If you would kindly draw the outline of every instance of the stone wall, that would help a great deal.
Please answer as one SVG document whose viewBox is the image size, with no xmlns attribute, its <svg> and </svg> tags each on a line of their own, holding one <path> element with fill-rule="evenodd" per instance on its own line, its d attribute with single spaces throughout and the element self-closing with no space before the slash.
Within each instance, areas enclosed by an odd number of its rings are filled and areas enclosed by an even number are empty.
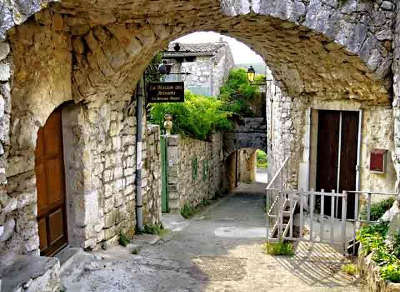
<svg viewBox="0 0 400 292">
<path fill-rule="evenodd" d="M 209 199 L 222 189 L 223 171 L 222 138 L 221 134 L 213 134 L 210 142 L 193 139 L 176 135 L 168 136 L 168 184 L 169 206 L 172 211 L 177 211 L 186 204 L 193 206 L 197 206 L 203 199 Z"/>
<path fill-rule="evenodd" d="M 364 282 L 364 287 L 366 291 L 383 292 L 396 292 L 400 291 L 400 284 L 386 281 L 380 276 L 380 267 L 376 262 L 372 260 L 373 252 L 366 256 L 361 253 L 360 251 L 357 261 L 359 273 L 362 278 Z M 362 250 L 362 246 L 360 249 Z"/>
<path fill-rule="evenodd" d="M 91 71 L 106 75 L 104 79 L 118 79 L 132 70 L 139 74 L 145 67 L 135 61 L 138 57 L 147 63 L 157 50 L 165 47 L 170 41 L 190 32 L 201 30 L 212 30 L 221 31 L 246 42 L 268 60 L 270 66 L 285 92 L 292 96 L 317 95 L 321 98 L 357 98 L 382 102 L 387 100 L 392 82 L 390 72 L 393 57 L 391 44 L 393 39 L 392 27 L 395 21 L 396 1 L 372 1 L 352 0 L 330 3 L 320 0 L 313 1 L 287 0 L 278 3 L 274 0 L 262 0 L 254 3 L 248 0 L 223 0 L 219 1 L 201 0 L 190 0 L 184 5 L 171 0 L 166 0 L 161 9 L 155 9 L 152 1 L 140 0 L 128 5 L 123 1 L 113 3 L 102 0 L 95 5 L 93 1 L 64 0 L 49 7 L 63 14 L 73 33 L 81 35 L 107 27 L 105 34 L 87 40 L 93 58 L 82 63 L 79 58 L 73 71 L 78 90 L 75 94 L 86 98 L 93 94 L 93 89 L 99 87 L 96 81 L 100 76 L 93 77 Z M 3 39 L 8 29 L 25 21 L 29 16 L 46 7 L 47 1 L 25 1 L 6 3 L 1 8 L 0 34 Z M 98 40 L 105 41 L 103 48 L 105 57 L 110 59 L 111 68 L 102 66 L 89 68 L 84 66 L 102 57 L 91 45 Z M 146 47 L 140 54 L 138 50 L 131 51 L 126 49 L 133 42 Z M 138 37 L 132 41 L 116 31 L 130 31 Z M 196 6 L 198 10 L 199 21 L 194 21 L 191 12 Z M 117 39 L 122 40 L 118 48 L 113 43 Z M 85 53 L 85 46 L 78 46 Z M 111 51 L 115 58 L 109 58 Z M 116 81 L 115 85 L 124 86 Z M 151 52 L 147 50 L 151 46 Z"/>
<path fill-rule="evenodd" d="M 160 127 L 157 125 L 152 125 L 148 124 L 145 137 L 145 146 L 143 159 L 144 161 L 142 174 L 143 200 L 143 220 L 144 224 L 156 224 L 160 223 L 161 217 L 161 169 L 160 134 Z"/>
<path fill-rule="evenodd" d="M 7 209 L 11 211 L 6 215 L 7 219 L 5 226 L 12 226 L 13 233 L 0 247 L 1 252 L 11 250 L 17 253 L 38 253 L 39 240 L 36 219 L 37 211 L 36 184 L 34 170 L 34 155 L 38 128 L 45 123 L 47 118 L 54 109 L 63 102 L 72 99 L 71 87 L 70 83 L 72 64 L 69 40 L 63 30 L 63 23 L 58 21 L 58 17 L 45 12 L 37 21 L 31 21 L 22 26 L 15 29 L 10 33 L 10 43 L 13 54 L 13 76 L 12 99 L 7 106 L 10 116 L 10 133 L 6 128 L 4 134 L 10 137 L 5 146 L 7 161 L 6 169 L 7 183 L 5 187 L 7 195 L 11 199 Z"/>
<path fill-rule="evenodd" d="M 395 117 L 394 132 L 394 161 L 398 170 L 400 165 L 399 54 L 399 10 L 396 14 L 396 1 L 373 1 L 349 0 L 341 7 L 337 1 L 264 0 L 258 1 L 240 0 L 193 0 L 183 1 L 165 0 L 162 7 L 149 0 L 125 1 L 91 1 L 65 0 L 47 5 L 48 0 L 4 1 L 0 9 L 0 40 L 6 40 L 0 44 L 0 189 L 0 253 L 19 253 L 38 254 L 36 183 L 34 171 L 34 155 L 37 131 L 54 109 L 71 99 L 75 105 L 73 110 L 65 109 L 71 119 L 64 123 L 70 130 L 72 152 L 66 156 L 67 184 L 70 188 L 67 194 L 67 204 L 72 211 L 69 215 L 73 244 L 89 249 L 116 243 L 120 231 L 131 234 L 135 225 L 135 171 L 136 167 L 135 134 L 136 129 L 134 111 L 127 111 L 133 91 L 145 68 L 156 52 L 167 47 L 169 42 L 188 33 L 200 30 L 214 30 L 229 34 L 251 46 L 267 60 L 282 94 L 271 107 L 283 115 L 275 119 L 275 134 L 271 142 L 272 156 L 276 168 L 284 156 L 290 155 L 295 167 L 291 167 L 290 180 L 295 184 L 304 171 L 307 149 L 307 127 L 308 107 L 313 99 L 358 101 L 366 110 L 370 106 L 381 106 L 382 113 L 387 114 L 386 108 L 392 97 Z M 213 195 L 222 177 L 220 167 L 209 167 L 209 190 L 204 187 L 202 179 L 202 156 L 216 165 L 222 165 L 221 142 L 212 143 L 211 151 L 207 143 L 188 142 L 183 148 L 184 164 L 177 166 L 175 173 L 176 182 L 171 181 L 170 190 L 179 193 L 181 177 L 177 171 L 191 169 L 191 159 L 193 154 L 199 157 L 198 180 L 191 182 L 191 174 L 183 183 L 192 184 L 192 189 L 181 187 L 191 198 L 177 198 L 177 209 L 185 202 L 196 204 L 203 198 Z"/>
<path fill-rule="evenodd" d="M 232 152 L 245 148 L 262 149 L 260 150 L 267 151 L 267 126 L 265 118 L 251 118 L 250 117 L 237 119 L 232 130 L 224 132 L 223 138 L 224 148 L 224 158 L 228 157 Z"/>
<path fill-rule="evenodd" d="M 389 106 L 387 107 L 370 107 L 363 110 L 362 137 L 361 153 L 360 188 L 362 190 L 379 190 L 383 192 L 396 192 L 396 180 L 397 176 L 394 166 L 394 162 L 392 158 L 394 153 L 395 147 L 394 148 L 393 109 Z M 384 149 L 388 150 L 387 155 L 387 166 L 384 174 L 378 174 L 370 172 L 369 167 L 369 157 L 372 149 Z"/>
<path fill-rule="evenodd" d="M 255 182 L 256 176 L 256 149 L 247 148 L 239 150 L 239 180 L 240 182 L 249 183 Z"/>
<path fill-rule="evenodd" d="M 288 166 L 289 172 L 287 175 L 287 181 L 292 188 L 298 188 L 299 166 L 303 151 L 302 138 L 301 133 L 302 133 L 305 120 L 305 106 L 302 99 L 294 99 L 284 95 L 278 86 L 274 83 L 269 83 L 267 87 L 267 108 L 266 112 L 267 120 L 267 143 L 268 167 L 267 169 L 269 178 L 272 178 L 276 172 L 280 168 L 287 157 L 290 157 Z"/>
<path fill-rule="evenodd" d="M 7 154 L 10 143 L 9 133 L 10 127 L 11 99 L 11 75 L 13 62 L 10 52 L 10 47 L 9 42 L 3 40 L 0 44 L 0 250 L 5 251 L 9 249 L 7 242 L 14 234 L 16 222 L 15 221 L 16 211 L 19 205 L 20 208 L 26 205 L 24 200 L 20 200 L 7 194 L 6 186 L 7 184 L 6 172 L 7 162 Z"/>
<path fill-rule="evenodd" d="M 2 124 L 3 129 L 2 142 L 4 149 L 3 157 L 7 157 L 7 163 L 2 163 L 3 175 L 3 183 L 7 182 L 1 195 L 0 242 L 1 252 L 8 252 L 38 254 L 39 240 L 36 218 L 37 212 L 36 183 L 34 169 L 37 130 L 46 122 L 48 116 L 59 106 L 63 107 L 64 160 L 65 166 L 68 227 L 71 245 L 90 249 L 116 242 L 121 231 L 132 235 L 135 225 L 135 202 L 136 136 L 136 119 L 133 111 L 127 111 L 132 93 L 126 92 L 117 100 L 97 99 L 79 103 L 72 92 L 71 79 L 72 65 L 71 40 L 66 31 L 65 24 L 59 14 L 53 14 L 46 10 L 10 33 L 11 48 L 14 54 L 13 63 L 12 111 L 10 121 L 9 87 L 4 74 L 1 86 L 5 119 Z M 3 47 L 3 55 L 7 54 L 8 48 L 6 43 Z M 3 59 L 3 69 L 11 59 Z M 76 104 L 65 105 L 64 102 L 74 100 Z"/>
<path fill-rule="evenodd" d="M 313 120 L 313 114 L 318 110 L 346 110 L 357 111 L 362 110 L 362 124 L 360 170 L 360 190 L 386 192 L 394 192 L 396 177 L 395 165 L 391 157 L 395 150 L 394 144 L 393 111 L 390 105 L 375 106 L 356 101 L 340 100 L 322 100 L 315 98 L 304 99 L 285 97 L 277 86 L 269 84 L 267 91 L 268 157 L 270 178 L 277 171 L 285 158 L 290 156 L 289 165 L 290 172 L 289 177 L 292 187 L 306 189 L 315 188 L 315 180 L 316 154 L 316 138 L 315 134 L 317 122 Z M 369 157 L 372 149 L 388 149 L 387 160 L 387 168 L 385 174 L 377 174 L 369 171 Z"/>
<path fill-rule="evenodd" d="M 219 49 L 215 58 L 216 63 L 213 70 L 212 87 L 212 96 L 218 96 L 220 92 L 220 88 L 223 86 L 224 82 L 228 79 L 230 70 L 235 66 L 230 46 L 227 42 L 223 42 L 224 46 Z"/>
<path fill-rule="evenodd" d="M 129 101 L 121 101 L 115 102 L 109 102 L 99 106 L 95 104 L 89 104 L 88 112 L 84 113 L 89 119 L 84 121 L 88 129 L 88 140 L 80 144 L 90 146 L 86 158 L 85 151 L 81 157 L 84 167 L 84 174 L 89 176 L 85 188 L 79 192 L 84 194 L 83 200 L 85 204 L 83 210 L 86 214 L 84 224 L 85 234 L 84 248 L 96 248 L 100 242 L 105 248 L 107 244 L 115 244 L 118 240 L 120 232 L 133 236 L 136 222 L 135 217 L 135 184 L 136 162 L 136 119 L 133 113 L 129 114 L 126 110 Z"/>
<path fill-rule="evenodd" d="M 400 5 L 397 5 L 396 12 L 396 16 L 394 28 L 393 45 L 393 61 L 392 65 L 393 79 L 393 103 L 394 131 L 394 146 L 395 150 L 392 154 L 392 158 L 395 163 L 396 173 L 397 171 L 396 191 L 399 192 L 400 190 Z"/>
</svg>

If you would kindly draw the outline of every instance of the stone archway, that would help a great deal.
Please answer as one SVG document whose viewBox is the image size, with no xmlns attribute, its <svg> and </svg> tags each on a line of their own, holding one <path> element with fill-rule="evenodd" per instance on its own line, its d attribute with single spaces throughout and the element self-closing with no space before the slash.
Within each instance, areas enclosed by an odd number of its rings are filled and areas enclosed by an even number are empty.
<svg viewBox="0 0 400 292">
<path fill-rule="evenodd" d="M 169 0 L 157 6 L 153 1 L 143 0 L 126 3 L 122 2 L 65 0 L 58 3 L 51 3 L 48 8 L 38 12 L 43 7 L 26 1 L 26 5 L 10 6 L 9 1 L 2 9 L 1 33 L 4 38 L 7 30 L 11 46 L 14 65 L 10 138 L 3 160 L 8 165 L 7 176 L 9 180 L 7 193 L 20 198 L 29 191 L 31 200 L 35 200 L 32 157 L 36 131 L 53 109 L 66 100 L 84 103 L 79 120 L 80 141 L 82 148 L 80 187 L 84 197 L 82 206 L 91 201 L 97 202 L 100 207 L 82 217 L 83 247 L 95 248 L 102 242 L 116 242 L 120 231 L 126 232 L 134 227 L 135 118 L 125 113 L 135 86 L 145 68 L 155 53 L 166 47 L 169 42 L 190 32 L 201 30 L 212 30 L 228 34 L 247 44 L 265 58 L 276 80 L 287 97 L 306 101 L 311 98 L 335 100 L 357 100 L 366 104 L 391 104 L 392 78 L 390 69 L 393 58 L 392 42 L 394 31 L 390 30 L 395 21 L 395 5 L 378 5 L 362 1 L 350 0 L 342 7 L 333 7 L 322 1 L 303 2 L 290 0 L 230 1 L 193 0 L 184 2 Z M 10 240 L 6 247 L 25 253 L 37 253 L 38 244 L 34 239 L 28 247 L 22 243 L 22 234 L 33 234 L 36 229 L 30 218 L 23 218 L 15 213 L 22 213 L 22 208 L 16 208 L 6 218 L 18 218 L 17 225 L 33 224 L 30 233 L 23 227 L 19 228 L 21 236 Z M 294 146 L 300 138 L 292 133 L 296 138 L 289 140 Z M 20 189 L 20 181 L 29 185 Z M 297 118 L 303 119 L 301 108 Z M 36 14 L 22 24 L 26 17 Z"/>
<path fill-rule="evenodd" d="M 60 26 L 67 25 L 70 29 L 76 55 L 92 55 L 81 65 L 92 65 L 91 68 L 76 68 L 75 73 L 80 95 L 85 95 L 85 89 L 90 85 L 83 85 L 90 81 L 95 88 L 98 83 L 87 79 L 89 71 L 85 74 L 83 69 L 90 71 L 100 71 L 103 79 L 110 79 L 116 73 L 120 78 L 132 68 L 136 67 L 133 73 L 141 72 L 143 68 L 133 61 L 140 55 L 140 62 L 151 56 L 170 41 L 182 35 L 199 30 L 213 30 L 226 33 L 248 44 L 265 57 L 277 80 L 282 82 L 289 95 L 314 94 L 323 94 L 327 97 L 347 97 L 368 100 L 386 100 L 384 88 L 389 89 L 391 81 L 388 77 L 392 60 L 392 49 L 393 31 L 389 30 L 395 20 L 395 5 L 379 5 L 353 0 L 341 5 L 332 6 L 320 1 L 305 4 L 299 1 L 284 1 L 279 4 L 272 0 L 266 0 L 254 2 L 248 1 L 225 0 L 218 2 L 206 0 L 181 3 L 173 1 L 164 2 L 162 8 L 149 1 L 141 0 L 131 4 L 101 2 L 96 4 L 97 9 L 93 9 L 91 1 L 78 1 L 70 0 L 50 5 L 50 10 L 62 16 L 55 19 L 56 25 Z M 24 7 L 3 7 L 4 12 L 19 13 L 22 17 L 4 22 L 1 27 L 4 35 L 9 28 L 24 21 L 28 17 L 42 8 L 38 6 L 32 6 L 28 4 Z M 97 59 L 103 65 L 97 68 L 93 66 Z M 75 40 L 81 36 L 86 36 L 82 39 L 84 46 Z M 102 53 L 98 52 L 96 44 L 102 44 Z M 364 85 L 369 84 L 366 89 L 358 85 L 354 81 Z M 371 98 L 369 93 L 374 93 L 375 97 Z M 363 22 L 356 21 L 363 17 Z M 118 87 L 121 82 L 114 84 Z"/>
</svg>

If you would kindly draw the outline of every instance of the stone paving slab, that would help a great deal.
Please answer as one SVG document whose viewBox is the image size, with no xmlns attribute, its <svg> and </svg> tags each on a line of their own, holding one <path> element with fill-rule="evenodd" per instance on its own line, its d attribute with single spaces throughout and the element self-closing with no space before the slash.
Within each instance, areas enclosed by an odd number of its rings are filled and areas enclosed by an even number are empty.
<svg viewBox="0 0 400 292">
<path fill-rule="evenodd" d="M 79 254 L 62 273 L 62 282 L 65 291 L 82 292 L 100 291 L 115 292 L 120 291 L 191 292 L 204 291 L 233 292 L 294 291 L 299 292 L 344 291 L 348 292 L 360 291 L 357 279 L 346 275 L 340 271 L 340 266 L 348 260 L 328 245 L 302 243 L 298 244 L 295 257 L 271 256 L 265 254 L 262 247 L 265 240 L 256 233 L 242 233 L 247 228 L 261 228 L 265 225 L 264 201 L 259 189 L 252 192 L 253 187 L 243 186 L 238 191 L 207 208 L 191 220 L 186 221 L 187 226 L 172 232 L 153 245 L 144 245 L 138 254 L 132 254 L 129 249 L 118 246 L 105 251 Z M 232 233 L 236 229 L 242 231 L 230 236 L 225 236 L 215 231 L 226 228 Z"/>
</svg>

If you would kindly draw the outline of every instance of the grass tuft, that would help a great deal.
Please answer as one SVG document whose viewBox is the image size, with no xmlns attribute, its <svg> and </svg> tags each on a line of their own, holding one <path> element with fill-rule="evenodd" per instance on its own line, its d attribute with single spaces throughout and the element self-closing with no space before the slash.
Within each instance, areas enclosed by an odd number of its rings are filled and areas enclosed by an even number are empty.
<svg viewBox="0 0 400 292">
<path fill-rule="evenodd" d="M 181 207 L 180 214 L 186 219 L 188 219 L 195 215 L 196 213 L 200 211 L 204 208 L 208 206 L 212 203 L 212 201 L 207 199 L 202 199 L 198 205 L 195 207 L 186 202 L 182 209 Z"/>
<path fill-rule="evenodd" d="M 129 238 L 123 233 L 121 231 L 119 238 L 119 244 L 122 246 L 126 247 L 130 242 Z"/>
<path fill-rule="evenodd" d="M 349 275 L 354 276 L 358 273 L 358 269 L 356 265 L 352 263 L 347 263 L 349 264 L 342 265 L 341 268 L 342 272 L 343 272 Z"/>
<path fill-rule="evenodd" d="M 144 227 L 143 233 L 149 234 L 153 234 L 161 236 L 163 236 L 169 232 L 169 230 L 164 228 L 162 224 L 160 223 L 158 224 L 146 224 Z"/>
<path fill-rule="evenodd" d="M 186 202 L 182 209 L 181 207 L 181 209 L 180 212 L 182 216 L 183 217 L 187 219 L 191 217 L 195 214 L 195 208 L 187 203 Z"/>
<path fill-rule="evenodd" d="M 268 254 L 273 255 L 292 256 L 295 254 L 293 244 L 288 242 L 284 242 L 280 241 L 282 242 L 268 242 L 264 244 L 264 251 Z"/>
</svg>

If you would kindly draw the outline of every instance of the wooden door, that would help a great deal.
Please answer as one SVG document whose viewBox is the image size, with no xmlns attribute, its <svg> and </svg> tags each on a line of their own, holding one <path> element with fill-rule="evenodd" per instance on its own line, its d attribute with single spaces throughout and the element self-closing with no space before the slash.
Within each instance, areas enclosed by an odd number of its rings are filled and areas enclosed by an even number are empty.
<svg viewBox="0 0 400 292">
<path fill-rule="evenodd" d="M 37 143 L 35 154 L 35 168 L 37 189 L 38 201 L 38 218 L 37 216 L 39 230 L 40 248 L 41 255 L 49 256 L 53 255 L 67 244 L 66 208 L 65 205 L 65 184 L 64 173 L 63 150 L 62 134 L 61 111 L 62 110 L 58 109 L 50 115 L 44 127 L 40 128 L 38 132 Z"/>
<path fill-rule="evenodd" d="M 317 190 L 325 189 L 325 191 L 331 191 L 332 189 L 336 191 L 337 187 L 337 176 L 338 158 L 339 130 L 340 112 L 336 111 L 319 111 L 318 118 L 318 127 L 317 172 L 316 186 Z"/>
<path fill-rule="evenodd" d="M 339 192 L 346 191 L 352 191 L 356 190 L 356 175 L 358 144 L 358 135 L 359 113 L 355 112 L 346 111 L 342 113 L 342 144 L 340 156 L 340 167 Z M 355 194 L 348 194 L 347 209 L 347 218 L 354 218 L 354 214 Z M 341 210 L 341 204 L 339 204 L 339 210 Z M 341 211 L 338 213 L 341 214 Z"/>
<path fill-rule="evenodd" d="M 358 130 L 359 116 L 358 112 L 342 111 L 330 111 L 320 110 L 318 115 L 317 173 L 316 186 L 317 190 L 323 189 L 329 192 L 334 189 L 335 192 L 352 191 L 356 189 L 356 170 L 357 160 Z M 354 215 L 354 195 L 349 194 L 348 199 L 347 217 L 351 219 Z M 325 204 L 324 214 L 330 215 L 331 207 L 331 200 L 325 200 Z M 339 210 L 334 215 L 341 216 L 341 201 L 339 200 L 335 208 Z"/>
</svg>

